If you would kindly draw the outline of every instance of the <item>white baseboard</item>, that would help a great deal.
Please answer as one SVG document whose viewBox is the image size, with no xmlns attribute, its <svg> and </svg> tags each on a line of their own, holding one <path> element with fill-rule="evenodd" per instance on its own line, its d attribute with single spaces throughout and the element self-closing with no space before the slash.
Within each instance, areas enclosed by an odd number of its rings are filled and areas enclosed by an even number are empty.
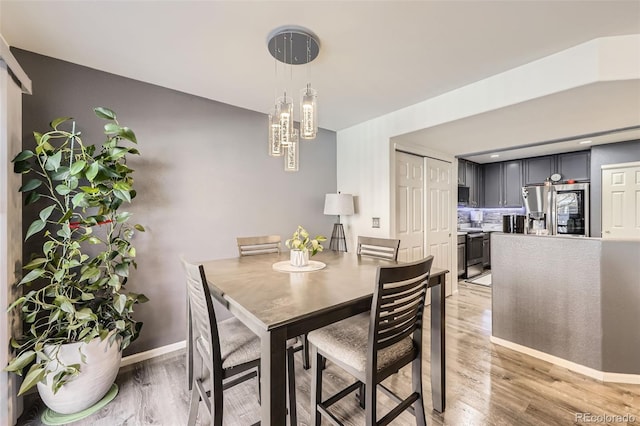
<svg viewBox="0 0 640 426">
<path fill-rule="evenodd" d="M 557 357 L 531 348 L 492 336 L 490 336 L 490 341 L 495 344 L 517 351 L 573 371 L 603 382 L 610 382 L 632 384 L 640 384 L 640 375 L 605 372 L 593 369 L 562 358 Z"/>
<path fill-rule="evenodd" d="M 175 343 L 157 348 L 152 349 L 147 351 L 138 353 L 128 356 L 122 358 L 120 365 L 121 368 L 125 366 L 160 356 L 169 353 L 180 350 L 186 347 L 186 341 L 183 340 Z"/>
</svg>

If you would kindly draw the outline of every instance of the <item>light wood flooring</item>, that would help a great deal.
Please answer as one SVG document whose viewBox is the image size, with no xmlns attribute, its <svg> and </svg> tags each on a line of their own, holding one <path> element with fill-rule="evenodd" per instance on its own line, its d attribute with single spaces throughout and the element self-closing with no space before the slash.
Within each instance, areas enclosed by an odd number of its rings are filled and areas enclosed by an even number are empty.
<svg viewBox="0 0 640 426">
<path fill-rule="evenodd" d="M 577 425 L 576 413 L 590 413 L 594 415 L 635 416 L 635 425 L 640 425 L 640 385 L 605 384 L 551 364 L 490 343 L 491 323 L 491 288 L 460 282 L 459 293 L 447 299 L 447 405 L 444 415 L 432 410 L 429 373 L 429 332 L 425 332 L 424 373 L 425 403 L 428 424 L 433 425 Z M 150 425 L 180 426 L 187 422 L 188 394 L 186 389 L 184 352 L 178 352 L 123 368 L 116 380 L 121 390 L 115 401 L 91 417 L 73 424 L 79 426 Z M 249 381 L 225 392 L 225 424 L 244 426 L 260 420 L 255 382 Z M 296 368 L 299 424 L 308 425 L 310 375 L 297 361 Z M 348 397 L 336 406 L 335 412 L 349 425 L 363 425 L 363 415 L 354 397 Z M 351 382 L 349 376 L 329 363 L 325 375 L 325 393 Z M 29 407 L 20 420 L 19 425 L 40 425 L 41 401 L 27 401 Z M 396 376 L 386 382 L 401 394 L 408 394 L 410 387 L 410 372 L 403 370 Z M 413 417 L 405 412 L 393 425 L 415 425 Z M 379 409 L 385 411 L 389 406 L 389 400 L 379 391 Z M 207 415 L 202 414 L 199 424 L 210 424 Z"/>
</svg>

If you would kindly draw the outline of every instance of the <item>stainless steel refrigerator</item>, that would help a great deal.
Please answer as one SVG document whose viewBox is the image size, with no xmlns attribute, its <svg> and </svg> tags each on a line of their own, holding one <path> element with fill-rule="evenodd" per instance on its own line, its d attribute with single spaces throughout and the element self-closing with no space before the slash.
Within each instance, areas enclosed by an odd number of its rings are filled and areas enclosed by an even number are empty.
<svg viewBox="0 0 640 426">
<path fill-rule="evenodd" d="M 525 232 L 529 234 L 544 235 L 589 236 L 589 183 L 580 183 L 578 184 L 567 184 L 532 186 L 523 187 L 522 191 L 526 214 Z"/>
</svg>

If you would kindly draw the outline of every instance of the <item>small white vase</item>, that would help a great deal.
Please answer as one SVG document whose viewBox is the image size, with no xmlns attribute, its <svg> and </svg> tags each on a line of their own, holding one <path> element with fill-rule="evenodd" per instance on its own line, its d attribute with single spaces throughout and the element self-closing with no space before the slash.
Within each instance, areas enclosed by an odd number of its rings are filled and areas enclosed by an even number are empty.
<svg viewBox="0 0 640 426">
<path fill-rule="evenodd" d="M 292 266 L 297 267 L 301 267 L 309 265 L 309 254 L 308 250 L 290 250 L 290 262 Z"/>
<path fill-rule="evenodd" d="M 55 360 L 51 361 L 47 367 L 51 371 L 47 376 L 46 384 L 41 382 L 37 384 L 38 390 L 43 401 L 50 409 L 61 414 L 72 414 L 83 410 L 95 404 L 108 392 L 118 373 L 122 353 L 120 349 L 118 340 L 109 346 L 108 337 L 103 340 L 96 338 L 88 343 L 83 342 L 64 344 L 60 346 L 57 357 L 66 364 L 80 364 L 80 373 L 64 385 L 54 394 L 52 388 L 53 377 L 59 370 L 59 365 Z M 52 356 L 53 347 L 45 347 L 45 352 Z M 81 353 L 84 354 L 86 363 L 82 361 Z"/>
</svg>

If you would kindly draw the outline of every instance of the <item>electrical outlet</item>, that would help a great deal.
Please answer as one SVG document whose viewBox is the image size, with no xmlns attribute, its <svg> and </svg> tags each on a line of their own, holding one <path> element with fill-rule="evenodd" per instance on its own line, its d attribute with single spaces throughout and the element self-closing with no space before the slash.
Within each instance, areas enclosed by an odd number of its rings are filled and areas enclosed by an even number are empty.
<svg viewBox="0 0 640 426">
<path fill-rule="evenodd" d="M 372 228 L 380 228 L 380 218 L 376 217 L 373 217 L 372 220 Z"/>
</svg>

